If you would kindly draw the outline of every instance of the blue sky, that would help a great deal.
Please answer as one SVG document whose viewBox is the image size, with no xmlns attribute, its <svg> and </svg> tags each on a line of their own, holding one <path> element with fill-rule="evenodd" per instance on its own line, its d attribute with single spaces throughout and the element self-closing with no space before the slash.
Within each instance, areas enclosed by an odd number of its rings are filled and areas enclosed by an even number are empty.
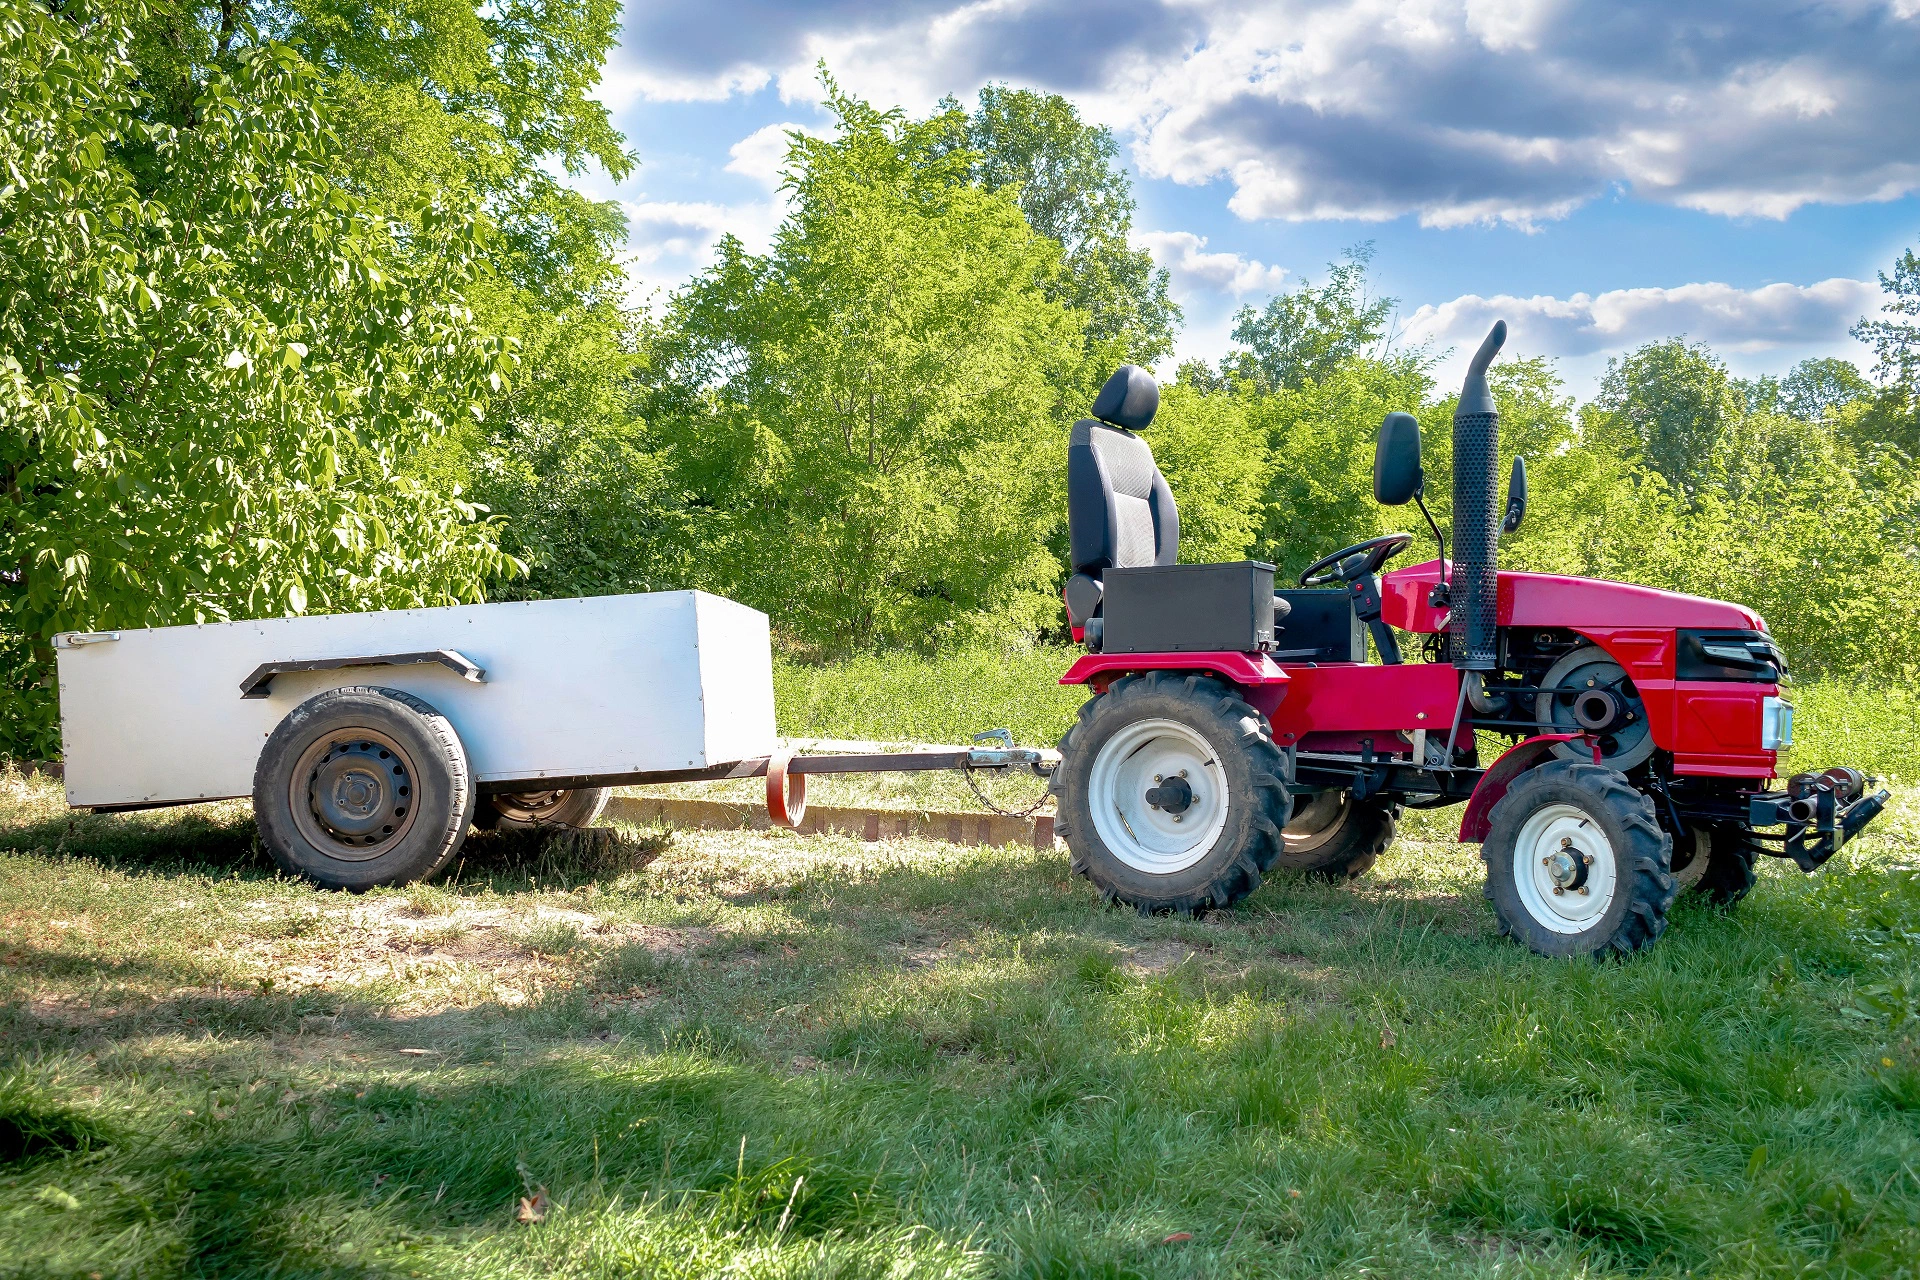
<svg viewBox="0 0 1920 1280">
<path fill-rule="evenodd" d="M 1709 342 L 1739 373 L 1780 372 L 1808 354 L 1867 358 L 1845 330 L 1880 300 L 1874 274 L 1920 236 L 1920 0 L 1113 0 L 1100 4 L 1053 0 L 713 0 L 697 5 L 628 0 L 621 46 L 609 63 L 601 92 L 642 164 L 618 186 L 590 173 L 578 185 L 628 207 L 636 291 L 668 289 L 704 264 L 723 230 L 764 246 L 782 216 L 777 176 L 784 127 L 823 128 L 812 67 L 823 58 L 848 90 L 917 112 L 995 81 L 1063 93 L 1114 132 L 1137 183 L 1136 239 L 1170 270 L 1187 318 L 1176 358 L 1224 354 L 1234 309 L 1321 273 L 1345 246 L 1371 240 L 1378 288 L 1399 299 L 1404 340 L 1461 353 L 1498 316 L 1513 325 L 1512 351 L 1555 356 L 1572 392 L 1585 396 L 1609 356 L 1674 333 Z"/>
</svg>

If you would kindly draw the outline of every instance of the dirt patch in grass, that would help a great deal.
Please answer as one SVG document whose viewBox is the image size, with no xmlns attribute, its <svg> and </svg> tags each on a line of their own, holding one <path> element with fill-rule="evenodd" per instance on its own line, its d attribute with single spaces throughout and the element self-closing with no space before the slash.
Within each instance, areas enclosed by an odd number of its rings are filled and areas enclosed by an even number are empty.
<svg viewBox="0 0 1920 1280">
<path fill-rule="evenodd" d="M 1201 950 L 1177 940 L 1162 940 L 1148 943 L 1127 949 L 1120 967 L 1132 976 L 1138 978 L 1160 977 L 1181 965 L 1204 954 Z"/>
</svg>

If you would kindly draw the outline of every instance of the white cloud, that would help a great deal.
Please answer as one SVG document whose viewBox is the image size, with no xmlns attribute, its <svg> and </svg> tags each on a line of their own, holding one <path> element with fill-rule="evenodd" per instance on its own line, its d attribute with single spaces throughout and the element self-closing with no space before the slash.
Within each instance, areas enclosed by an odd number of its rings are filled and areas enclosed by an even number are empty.
<svg viewBox="0 0 1920 1280">
<path fill-rule="evenodd" d="M 628 220 L 629 277 L 633 294 L 640 299 L 659 289 L 673 289 L 713 263 L 713 250 L 724 234 L 732 233 L 753 253 L 767 250 L 785 212 L 780 201 L 731 205 L 708 202 L 653 201 L 644 199 L 620 202 Z"/>
<path fill-rule="evenodd" d="M 771 190 L 779 187 L 783 180 L 783 172 L 792 141 L 790 135 L 796 132 L 816 137 L 824 136 L 825 130 L 814 126 L 790 122 L 782 122 L 765 126 L 737 142 L 729 150 L 729 162 L 724 166 L 725 171 L 749 177 L 761 183 Z"/>
<path fill-rule="evenodd" d="M 1521 356 L 1547 355 L 1561 359 L 1576 391 L 1597 374 L 1603 360 L 1651 341 L 1679 335 L 1708 344 L 1737 370 L 1748 373 L 1770 371 L 1808 355 L 1857 355 L 1863 350 L 1846 335 L 1854 320 L 1877 309 L 1882 299 L 1876 282 L 1834 277 L 1807 286 L 1779 283 L 1745 291 L 1722 283 L 1692 283 L 1670 288 L 1636 288 L 1561 297 L 1464 296 L 1442 304 L 1421 306 L 1405 320 L 1404 341 L 1416 345 L 1427 342 L 1437 353 L 1452 348 L 1435 374 L 1441 387 L 1458 380 L 1467 358 L 1496 319 L 1506 319 L 1510 330 L 1506 351 Z"/>
<path fill-rule="evenodd" d="M 1173 296 L 1184 304 L 1202 295 L 1228 294 L 1237 298 L 1254 291 L 1269 292 L 1278 288 L 1288 271 L 1230 252 L 1204 252 L 1208 238 L 1184 231 L 1138 233 L 1134 238 L 1137 245 L 1150 251 L 1158 265 L 1168 270 Z"/>
<path fill-rule="evenodd" d="M 1550 220 L 1623 185 L 1638 196 L 1730 216 L 1782 217 L 1807 203 L 1887 200 L 1920 189 L 1920 114 L 1913 111 L 1912 69 L 1920 63 L 1919 0 L 1567 0 L 1107 0 L 806 0 L 634 0 L 606 92 L 714 98 L 775 83 L 788 99 L 815 96 L 814 63 L 823 56 L 849 89 L 922 111 L 941 95 L 1000 79 L 1068 93 L 1088 115 L 1129 135 L 1141 171 L 1185 183 L 1232 182 L 1231 208 L 1245 218 L 1382 220 L 1413 214 L 1429 225 Z"/>
</svg>

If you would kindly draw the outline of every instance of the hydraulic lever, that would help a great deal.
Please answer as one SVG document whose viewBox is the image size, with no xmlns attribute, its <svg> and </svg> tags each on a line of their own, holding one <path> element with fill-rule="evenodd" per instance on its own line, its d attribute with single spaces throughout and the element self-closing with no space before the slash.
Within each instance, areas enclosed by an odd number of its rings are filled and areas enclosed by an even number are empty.
<svg viewBox="0 0 1920 1280">
<path fill-rule="evenodd" d="M 1382 602 L 1377 574 L 1368 573 L 1350 581 L 1349 586 L 1356 616 L 1366 624 L 1383 665 L 1400 665 L 1403 660 L 1396 637 L 1391 629 L 1382 619 Z"/>
</svg>

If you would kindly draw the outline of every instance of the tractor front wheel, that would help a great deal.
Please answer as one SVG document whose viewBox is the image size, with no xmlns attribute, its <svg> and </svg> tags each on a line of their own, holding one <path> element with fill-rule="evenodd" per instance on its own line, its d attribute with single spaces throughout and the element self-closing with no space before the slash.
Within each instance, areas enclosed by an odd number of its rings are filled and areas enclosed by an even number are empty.
<svg viewBox="0 0 1920 1280">
<path fill-rule="evenodd" d="M 1487 894 L 1495 908 L 1502 930 L 1542 955 L 1567 956 L 1628 953 L 1649 945 L 1664 931 L 1668 909 L 1679 887 L 1671 873 L 1671 841 L 1658 825 L 1652 802 L 1616 770 L 1586 762 L 1555 760 L 1521 775 L 1493 808 L 1482 854 L 1488 868 Z"/>
<path fill-rule="evenodd" d="M 1283 759 L 1261 714 L 1218 679 L 1182 673 L 1154 672 L 1122 678 L 1083 705 L 1078 721 L 1060 744 L 1062 759 L 1051 780 L 1058 804 L 1057 832 L 1068 842 L 1075 872 L 1088 878 L 1108 898 L 1147 911 L 1196 913 L 1233 904 L 1253 891 L 1281 855 L 1290 806 Z"/>
</svg>

